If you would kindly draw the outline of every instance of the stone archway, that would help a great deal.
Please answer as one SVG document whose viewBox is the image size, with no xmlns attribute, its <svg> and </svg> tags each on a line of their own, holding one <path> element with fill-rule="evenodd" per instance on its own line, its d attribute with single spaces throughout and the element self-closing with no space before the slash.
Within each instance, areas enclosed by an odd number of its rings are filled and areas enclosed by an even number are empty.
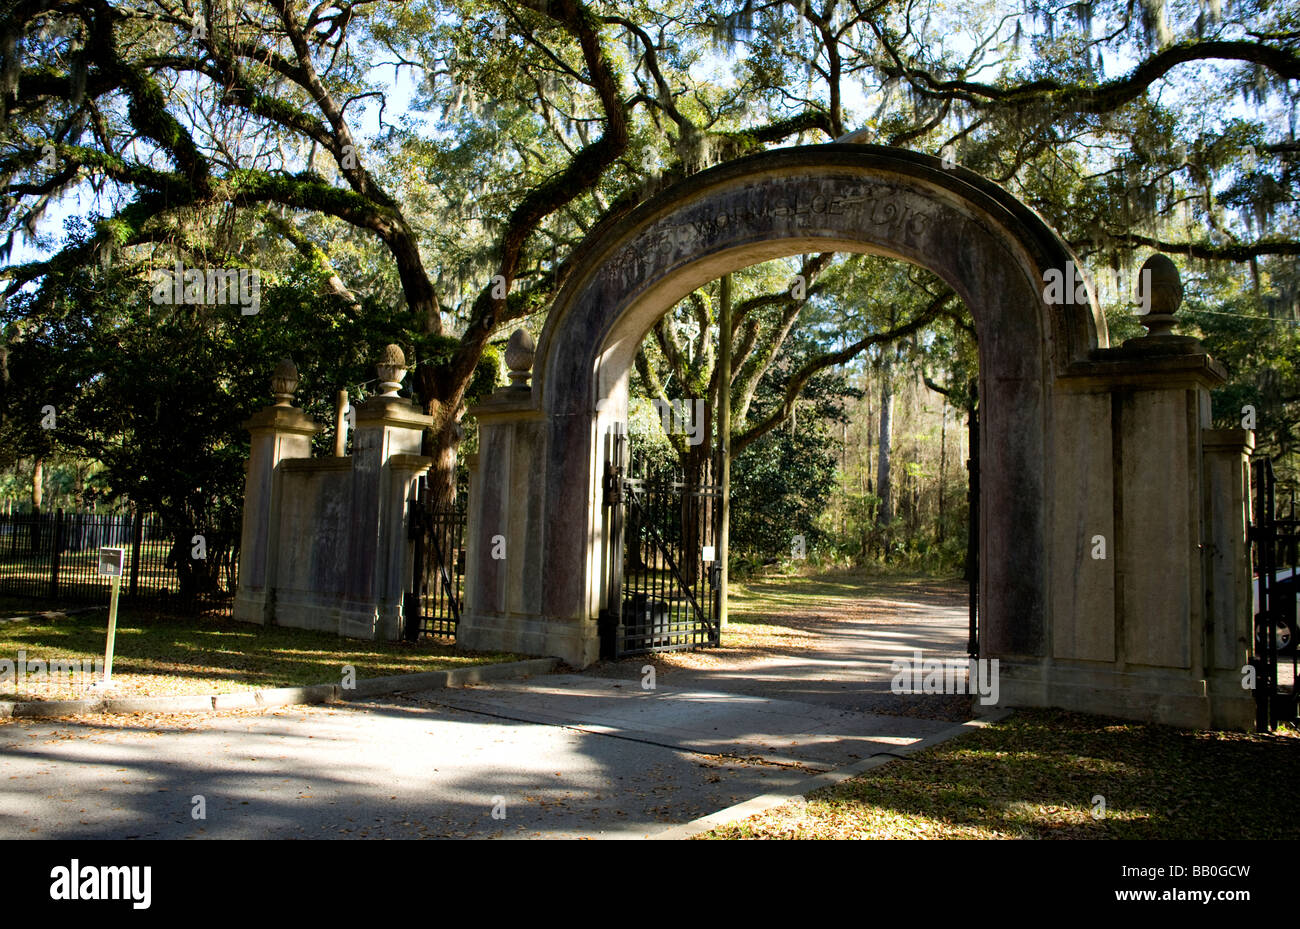
<svg viewBox="0 0 1300 929">
<path fill-rule="evenodd" d="M 629 215 L 592 233 L 579 256 L 575 272 L 553 308 L 537 347 L 533 387 L 502 390 L 474 410 L 481 424 L 480 452 L 473 464 L 466 605 L 459 638 L 465 645 L 555 655 L 580 668 L 597 659 L 602 587 L 601 435 L 626 414 L 628 373 L 636 349 L 655 321 L 692 290 L 730 271 L 761 261 L 815 251 L 860 251 L 902 259 L 929 269 L 951 286 L 971 310 L 979 337 L 981 428 L 980 594 L 984 655 L 1001 659 L 1009 701 L 1115 711 L 1156 699 L 1165 716 L 1211 718 L 1204 650 L 1197 648 L 1208 576 L 1192 548 L 1202 543 L 1202 435 L 1208 424 L 1208 388 L 1222 374 L 1206 355 L 1165 343 L 1110 350 L 1103 316 L 1092 299 L 1049 304 L 1043 293 L 1047 273 L 1075 262 L 1071 252 L 1034 212 L 988 180 L 929 156 L 877 146 L 834 144 L 772 151 L 714 168 L 666 191 Z M 1166 467 L 1189 476 L 1185 494 L 1167 504 L 1145 505 L 1144 519 L 1164 520 L 1180 545 L 1172 563 L 1194 574 L 1173 610 L 1158 608 L 1160 628 L 1133 633 L 1138 616 L 1122 609 L 1126 595 L 1151 608 L 1151 585 L 1133 584 L 1125 559 L 1152 534 L 1123 520 L 1124 485 L 1141 449 L 1122 459 L 1124 428 L 1157 432 L 1176 460 Z M 1088 545 L 1099 534 L 1107 540 L 1115 557 L 1089 564 Z M 1238 666 L 1240 647 L 1223 640 L 1218 669 Z M 1172 685 L 1132 666 L 1180 669 Z M 1141 492 L 1154 475 L 1143 471 L 1128 492 Z M 492 540 L 504 541 L 505 558 L 488 558 Z"/>
</svg>

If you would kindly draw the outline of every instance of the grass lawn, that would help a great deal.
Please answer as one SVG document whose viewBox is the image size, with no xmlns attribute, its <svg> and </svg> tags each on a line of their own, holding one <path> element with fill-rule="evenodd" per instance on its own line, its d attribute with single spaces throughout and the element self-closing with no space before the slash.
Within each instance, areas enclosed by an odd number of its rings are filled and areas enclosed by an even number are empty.
<svg viewBox="0 0 1300 929">
<path fill-rule="evenodd" d="M 905 599 L 951 603 L 954 598 L 965 598 L 967 583 L 956 577 L 938 577 L 915 572 L 883 572 L 873 569 L 853 568 L 786 574 L 757 575 L 731 580 L 728 592 L 729 613 L 741 617 L 775 616 L 804 612 L 811 608 L 820 610 L 842 605 L 846 598 L 860 600 L 878 597 L 892 600 Z"/>
<path fill-rule="evenodd" d="M 344 665 L 353 665 L 357 679 L 516 660 L 520 655 L 459 650 L 445 640 L 426 639 L 417 644 L 364 642 L 319 632 L 235 622 L 227 619 L 166 617 L 135 609 L 119 610 L 113 671 L 114 696 L 153 696 L 231 692 L 272 687 L 340 682 Z M 108 612 L 104 610 L 61 619 L 0 623 L 0 659 L 16 660 L 21 649 L 29 660 L 103 660 Z M 15 679 L 0 683 L 0 700 L 73 699 L 86 696 L 86 682 L 72 683 L 65 679 L 28 680 L 20 693 Z M 7 615 L 27 615 L 37 611 L 29 607 Z"/>
<path fill-rule="evenodd" d="M 1272 735 L 1191 731 L 1047 710 L 1026 710 L 986 727 L 810 796 L 806 806 L 788 805 L 708 833 L 704 838 L 1033 838 L 1169 839 L 1300 838 L 1300 822 L 1276 790 L 1300 770 L 1300 734 L 1293 731 Z M 1105 797 L 1105 815 L 1093 818 L 1095 796 Z"/>
</svg>

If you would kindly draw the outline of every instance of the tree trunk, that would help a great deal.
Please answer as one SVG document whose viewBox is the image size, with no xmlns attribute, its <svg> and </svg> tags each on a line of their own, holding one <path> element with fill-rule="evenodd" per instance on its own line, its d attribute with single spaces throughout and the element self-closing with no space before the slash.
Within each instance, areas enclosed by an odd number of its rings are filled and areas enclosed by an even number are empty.
<svg viewBox="0 0 1300 929">
<path fill-rule="evenodd" d="M 877 525 L 880 531 L 882 548 L 885 559 L 889 559 L 889 527 L 893 520 L 891 457 L 891 439 L 893 403 L 892 365 L 887 349 L 882 355 L 880 406 L 879 452 L 876 481 L 879 504 L 877 515 Z"/>
<path fill-rule="evenodd" d="M 37 458 L 34 463 L 32 482 L 32 497 L 33 507 L 31 525 L 31 551 L 34 556 L 42 551 L 41 526 L 40 512 L 43 500 L 43 459 Z"/>
<path fill-rule="evenodd" d="M 426 413 L 436 418 L 434 425 L 425 432 L 422 443 L 422 453 L 433 459 L 427 478 L 429 512 L 448 509 L 456 502 L 457 492 L 456 469 L 462 433 L 456 414 L 436 399 L 425 404 Z"/>
<path fill-rule="evenodd" d="M 922 461 L 919 429 L 914 429 L 914 450 L 915 475 L 909 478 L 911 493 L 910 529 L 913 536 L 919 536 L 922 523 Z M 914 377 L 911 384 L 911 408 L 914 416 L 919 416 L 920 406 L 917 385 L 917 381 Z"/>
<path fill-rule="evenodd" d="M 457 499 L 456 467 L 462 432 L 454 416 L 446 416 L 440 429 L 437 425 L 425 432 L 422 444 L 424 453 L 434 459 L 426 478 L 428 491 L 424 509 L 426 530 L 435 536 L 437 544 L 424 544 L 423 549 L 423 564 L 416 567 L 429 582 L 429 595 L 437 597 L 452 597 L 454 593 L 446 588 L 445 577 L 455 578 L 460 553 L 449 544 L 454 537 L 444 530 L 449 516 L 437 516 L 453 510 Z M 436 411 L 441 408 L 436 403 L 431 405 Z"/>
<path fill-rule="evenodd" d="M 848 441 L 847 436 L 848 420 L 846 416 L 842 423 L 841 448 L 840 483 L 843 488 L 847 489 L 849 485 L 848 481 L 847 460 L 847 447 Z M 839 535 L 843 537 L 847 534 L 848 520 L 848 514 L 847 497 L 842 497 L 842 501 L 839 507 Z"/>
<path fill-rule="evenodd" d="M 697 445 L 688 446 L 687 453 L 681 460 L 683 483 L 681 541 L 681 562 L 679 566 L 684 580 L 689 584 L 693 583 L 701 569 L 702 542 L 709 508 L 702 505 L 703 499 L 698 495 L 699 489 L 708 480 L 709 461 L 712 451 L 712 443 L 706 440 Z M 706 423 L 701 427 L 703 436 L 711 435 L 714 410 L 711 401 L 704 404 Z"/>
<path fill-rule="evenodd" d="M 864 392 L 866 397 L 867 413 L 866 439 L 867 445 L 865 457 L 864 478 L 864 489 L 866 493 L 874 493 L 874 482 L 872 464 L 876 426 L 872 404 L 872 391 L 869 377 L 864 385 Z"/>
<path fill-rule="evenodd" d="M 459 447 L 461 440 L 461 431 L 458 423 L 450 422 L 441 432 L 437 434 L 432 456 L 434 460 L 429 472 L 428 479 L 430 490 L 430 499 L 435 506 L 447 507 L 457 503 L 457 468 Z"/>
<path fill-rule="evenodd" d="M 940 544 L 945 540 L 945 489 L 944 485 L 946 473 L 946 422 L 947 400 L 944 396 L 941 418 L 941 451 L 939 467 L 938 508 L 936 542 Z"/>
</svg>

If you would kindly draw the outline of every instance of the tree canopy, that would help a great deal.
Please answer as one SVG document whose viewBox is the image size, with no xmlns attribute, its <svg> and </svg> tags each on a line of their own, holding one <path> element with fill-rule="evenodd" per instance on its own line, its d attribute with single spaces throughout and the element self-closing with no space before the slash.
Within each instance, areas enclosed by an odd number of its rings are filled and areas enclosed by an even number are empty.
<svg viewBox="0 0 1300 929">
<path fill-rule="evenodd" d="M 0 272 L 8 304 L 4 352 L 15 361 L 68 319 L 70 285 L 123 287 L 173 265 L 246 269 L 297 285 L 319 314 L 348 327 L 356 340 L 397 340 L 416 367 L 412 388 L 437 424 L 427 441 L 449 488 L 467 400 L 490 345 L 518 325 L 538 329 L 584 235 L 676 179 L 765 147 L 850 139 L 929 151 L 997 180 L 1044 215 L 1092 269 L 1133 269 L 1152 248 L 1181 258 L 1190 288 L 1224 313 L 1295 318 L 1297 205 L 1296 81 L 1300 79 L 1300 9 L 1283 2 L 1195 3 L 1157 0 L 949 5 L 927 0 L 613 3 L 576 0 L 245 0 L 14 0 L 0 15 L 0 223 L 10 261 Z M 790 301 L 785 284 L 744 299 L 775 298 L 736 316 L 736 338 L 749 352 L 733 386 L 742 402 L 759 392 L 760 371 L 790 371 L 791 402 L 762 407 L 770 430 L 808 385 L 783 352 L 791 333 L 815 324 L 816 300 Z M 829 334 L 804 365 L 865 340 L 887 341 L 953 311 L 937 291 L 910 316 Z M 29 366 L 5 364 L 4 429 L 33 434 Z M 1238 365 L 1238 372 L 1280 371 L 1269 414 L 1297 418 L 1286 364 Z M 59 238 L 41 220 L 81 196 L 87 227 Z M 1128 293 L 1102 293 L 1118 332 L 1132 323 Z M 299 325 L 289 317 L 257 323 L 229 307 L 224 326 Z M 893 292 L 872 294 L 873 307 L 904 306 L 905 275 Z M 1268 441 L 1295 434 L 1280 424 Z"/>
</svg>

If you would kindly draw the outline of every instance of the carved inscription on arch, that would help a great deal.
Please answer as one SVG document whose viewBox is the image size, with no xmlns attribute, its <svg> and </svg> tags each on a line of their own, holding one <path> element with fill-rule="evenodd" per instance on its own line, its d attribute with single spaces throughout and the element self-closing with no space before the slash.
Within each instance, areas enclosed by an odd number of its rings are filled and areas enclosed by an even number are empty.
<svg viewBox="0 0 1300 929">
<path fill-rule="evenodd" d="M 677 211 L 663 221 L 652 224 L 608 261 L 607 272 L 629 282 L 714 248 L 732 238 L 747 238 L 768 233 L 783 236 L 820 232 L 833 234 L 870 231 L 873 237 L 905 247 L 921 244 L 940 220 L 940 207 L 919 197 L 907 188 L 858 180 L 822 178 L 818 180 L 746 185 L 719 198 L 708 198 L 697 207 Z"/>
</svg>

